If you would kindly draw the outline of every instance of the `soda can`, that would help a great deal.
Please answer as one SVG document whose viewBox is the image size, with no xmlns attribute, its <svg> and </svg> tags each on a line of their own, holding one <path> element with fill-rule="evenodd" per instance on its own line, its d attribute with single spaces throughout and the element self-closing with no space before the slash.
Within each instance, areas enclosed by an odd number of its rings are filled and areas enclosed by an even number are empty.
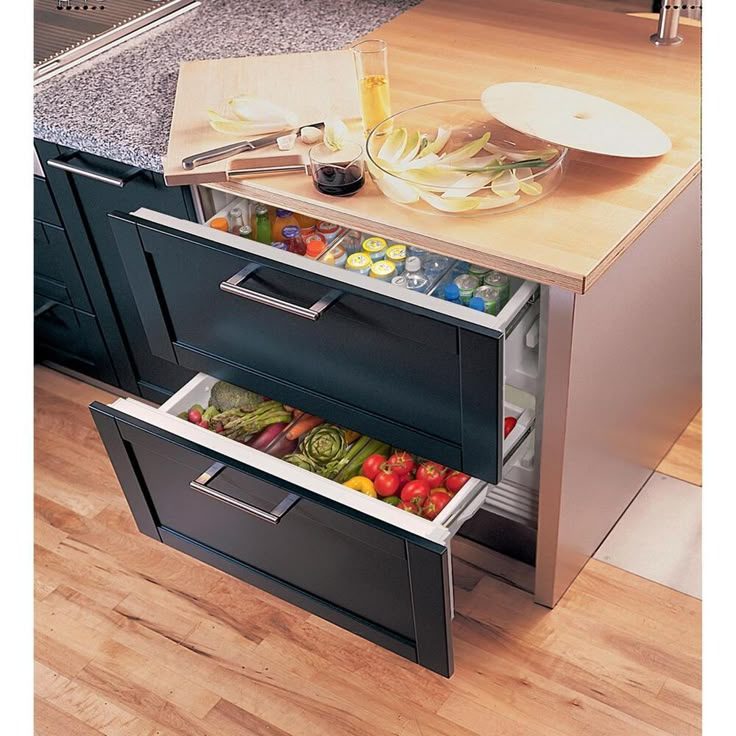
<svg viewBox="0 0 736 736">
<path fill-rule="evenodd" d="M 496 287 L 488 285 L 478 286 L 474 293 L 474 296 L 483 300 L 485 305 L 484 310 L 485 312 L 493 315 L 497 315 L 502 307 L 501 304 L 501 291 Z"/>
<path fill-rule="evenodd" d="M 501 301 L 500 308 L 503 308 L 510 298 L 510 280 L 507 275 L 497 271 L 490 271 L 483 279 L 483 284 L 499 289 Z"/>
<path fill-rule="evenodd" d="M 461 274 L 454 279 L 454 282 L 457 286 L 459 290 L 459 295 L 460 303 L 468 305 L 470 300 L 473 296 L 475 290 L 479 287 L 480 283 L 478 278 L 471 274 Z"/>
</svg>

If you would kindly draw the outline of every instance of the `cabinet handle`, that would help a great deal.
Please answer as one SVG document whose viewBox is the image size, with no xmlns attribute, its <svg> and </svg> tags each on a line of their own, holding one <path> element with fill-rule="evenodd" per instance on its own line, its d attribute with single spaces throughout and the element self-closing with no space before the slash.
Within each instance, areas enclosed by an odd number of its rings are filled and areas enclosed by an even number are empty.
<svg viewBox="0 0 736 736">
<path fill-rule="evenodd" d="M 251 276 L 259 268 L 259 264 L 250 264 L 226 281 L 220 282 L 220 289 L 228 293 L 253 301 L 282 310 L 294 315 L 313 321 L 318 320 L 323 312 L 335 301 L 341 296 L 341 292 L 333 289 L 328 291 L 324 296 L 309 308 L 295 305 L 281 299 L 263 294 L 243 287 L 241 284 Z"/>
<path fill-rule="evenodd" d="M 125 172 L 122 177 L 116 177 L 94 171 L 75 164 L 69 163 L 69 159 L 77 154 L 73 153 L 56 158 L 47 160 L 47 164 L 53 168 L 59 169 L 69 173 L 78 175 L 121 188 L 130 180 L 142 172 L 143 169 L 132 167 Z"/>
<path fill-rule="evenodd" d="M 209 482 L 227 466 L 216 461 L 203 473 L 189 484 L 192 489 L 210 497 L 237 508 L 272 524 L 278 524 L 283 517 L 299 500 L 299 496 L 289 493 L 273 510 L 269 512 L 234 498 L 207 486 Z"/>
<path fill-rule="evenodd" d="M 34 320 L 40 317 L 60 304 L 53 300 L 48 300 L 38 308 L 39 309 L 34 310 Z"/>
</svg>

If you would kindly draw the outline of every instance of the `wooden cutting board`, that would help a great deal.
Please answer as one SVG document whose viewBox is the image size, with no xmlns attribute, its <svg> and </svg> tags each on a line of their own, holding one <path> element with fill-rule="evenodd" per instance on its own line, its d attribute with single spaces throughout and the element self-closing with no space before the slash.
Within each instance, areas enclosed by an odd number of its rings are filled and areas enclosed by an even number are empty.
<svg viewBox="0 0 736 736">
<path fill-rule="evenodd" d="M 267 99 L 296 113 L 300 126 L 335 118 L 351 121 L 360 120 L 360 105 L 353 63 L 350 50 L 334 51 L 181 62 L 167 153 L 164 164 L 164 173 L 167 185 L 180 185 L 227 181 L 230 158 L 188 170 L 183 169 L 180 162 L 184 157 L 241 140 L 242 136 L 219 133 L 210 127 L 207 110 L 211 109 L 228 117 L 227 100 L 235 95 L 250 94 Z M 308 148 L 298 140 L 296 148 L 288 152 L 280 152 L 276 145 L 251 152 L 238 154 L 232 158 L 257 160 L 308 152 Z"/>
</svg>

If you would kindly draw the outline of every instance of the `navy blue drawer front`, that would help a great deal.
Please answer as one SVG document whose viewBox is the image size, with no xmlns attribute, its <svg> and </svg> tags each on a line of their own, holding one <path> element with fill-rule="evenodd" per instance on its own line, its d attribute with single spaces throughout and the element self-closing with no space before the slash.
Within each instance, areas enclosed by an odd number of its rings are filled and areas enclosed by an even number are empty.
<svg viewBox="0 0 736 736">
<path fill-rule="evenodd" d="M 62 228 L 34 220 L 34 292 L 86 311 L 91 311 L 91 305 L 66 234 Z"/>
<path fill-rule="evenodd" d="M 34 219 L 58 226 L 62 225 L 58 212 L 46 180 L 44 177 L 34 175 Z"/>
<path fill-rule="evenodd" d="M 152 353 L 166 360 L 249 388 L 491 482 L 500 478 L 503 336 L 495 330 L 485 329 L 401 301 L 399 292 L 394 299 L 285 264 L 116 212 L 111 223 Z M 259 266 L 247 288 L 307 308 L 335 289 L 341 293 L 316 322 L 221 290 L 220 284 L 250 265 Z"/>
<path fill-rule="evenodd" d="M 97 402 L 91 406 L 92 414 L 140 530 L 251 584 L 268 591 L 445 676 L 452 674 L 449 556 L 445 547 L 411 535 L 255 468 L 251 468 Z M 275 525 L 191 488 L 190 484 L 215 462 L 225 463 L 226 469 L 207 484 L 211 489 L 237 500 L 264 509 L 273 509 L 291 493 L 298 498 Z"/>
<path fill-rule="evenodd" d="M 36 362 L 52 362 L 105 382 L 114 384 L 115 376 L 98 324 L 94 316 L 61 303 L 37 293 L 34 297 L 34 358 Z"/>
</svg>

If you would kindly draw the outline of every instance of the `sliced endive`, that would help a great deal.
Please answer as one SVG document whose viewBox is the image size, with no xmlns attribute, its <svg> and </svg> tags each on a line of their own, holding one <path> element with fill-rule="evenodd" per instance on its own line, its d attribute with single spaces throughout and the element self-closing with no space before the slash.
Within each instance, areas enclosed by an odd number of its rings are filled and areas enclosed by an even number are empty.
<svg viewBox="0 0 736 736">
<path fill-rule="evenodd" d="M 491 182 L 493 177 L 482 173 L 470 174 L 461 178 L 446 191 L 442 196 L 444 198 L 464 198 L 487 186 Z"/>
<path fill-rule="evenodd" d="M 342 150 L 349 137 L 349 132 L 346 123 L 339 119 L 333 119 L 325 122 L 323 134 L 323 141 L 325 145 L 333 151 L 337 151 Z"/>
<path fill-rule="evenodd" d="M 387 136 L 378 153 L 378 157 L 381 161 L 390 165 L 396 163 L 399 159 L 403 152 L 407 141 L 407 133 L 406 128 L 401 127 L 396 129 Z"/>
<path fill-rule="evenodd" d="M 297 116 L 291 111 L 268 100 L 251 95 L 239 95 L 231 98 L 227 102 L 229 110 L 237 119 L 255 123 L 267 123 L 277 121 L 283 123 L 282 127 L 295 127 L 297 123 Z"/>
<path fill-rule="evenodd" d="M 542 193 L 543 189 L 542 185 L 538 182 L 534 180 L 534 176 L 531 168 L 521 168 L 514 170 L 519 184 L 519 188 L 521 192 L 529 195 L 536 196 Z"/>
<path fill-rule="evenodd" d="M 417 188 L 408 183 L 389 174 L 384 174 L 376 183 L 386 196 L 394 202 L 406 204 L 417 202 L 420 196 Z"/>
<path fill-rule="evenodd" d="M 421 190 L 418 191 L 419 197 L 432 207 L 440 211 L 452 213 L 457 213 L 469 211 L 478 208 L 483 198 L 477 197 L 460 197 L 444 198 Z"/>
<path fill-rule="evenodd" d="M 443 162 L 447 163 L 460 161 L 464 159 L 471 158 L 477 154 L 483 148 L 490 138 L 490 132 L 486 132 L 479 138 L 464 145 L 450 153 L 444 154 L 442 158 Z"/>
<path fill-rule="evenodd" d="M 439 126 L 435 140 L 429 143 L 419 152 L 418 157 L 422 158 L 427 156 L 430 154 L 438 154 L 446 144 L 451 136 L 451 130 Z"/>
<path fill-rule="evenodd" d="M 255 122 L 239 120 L 223 117 L 213 110 L 207 111 L 211 127 L 218 132 L 231 135 L 237 135 L 243 138 L 275 132 L 286 129 L 289 127 L 283 120 L 260 122 Z"/>
<path fill-rule="evenodd" d="M 491 188 L 494 193 L 502 197 L 506 197 L 514 195 L 519 191 L 520 186 L 515 174 L 512 170 L 506 170 L 499 176 L 492 181 Z"/>
</svg>

